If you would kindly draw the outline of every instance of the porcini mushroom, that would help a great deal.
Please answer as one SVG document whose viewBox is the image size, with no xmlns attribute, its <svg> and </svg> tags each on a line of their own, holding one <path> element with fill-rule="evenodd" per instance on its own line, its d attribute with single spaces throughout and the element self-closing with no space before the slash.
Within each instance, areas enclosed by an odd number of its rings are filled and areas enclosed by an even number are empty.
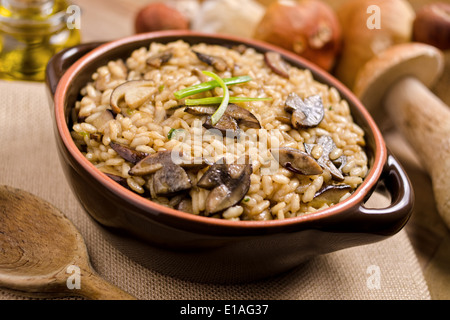
<svg viewBox="0 0 450 320">
<path fill-rule="evenodd" d="M 173 7 L 161 2 L 154 2 L 146 5 L 139 10 L 135 18 L 135 33 L 151 32 L 155 31 L 168 30 L 189 29 L 189 19 L 183 15 L 180 11 Z"/>
<path fill-rule="evenodd" d="M 126 145 L 114 142 L 110 142 L 110 147 L 120 156 L 127 161 L 132 162 L 130 163 L 135 164 L 137 163 L 143 159 L 148 156 L 148 154 L 144 152 L 138 151 L 127 146 Z"/>
<path fill-rule="evenodd" d="M 230 133 L 238 133 L 240 126 L 251 128 L 260 129 L 261 126 L 257 118 L 248 110 L 238 106 L 235 104 L 228 104 L 227 108 L 224 113 L 224 114 L 215 125 L 212 124 L 211 117 L 215 112 L 217 110 L 217 106 L 189 106 L 184 109 L 185 112 L 195 115 L 200 115 L 198 116 L 206 115 L 208 116 L 203 126 L 208 129 L 215 129 L 220 130 L 223 134 Z"/>
<path fill-rule="evenodd" d="M 296 93 L 290 93 L 285 103 L 285 110 L 292 113 L 291 120 L 293 128 L 305 128 L 314 127 L 320 124 L 323 119 L 324 115 L 324 109 L 321 97 L 318 95 L 314 95 L 307 98 L 303 101 Z"/>
<path fill-rule="evenodd" d="M 152 81 L 144 80 L 132 80 L 123 83 L 115 88 L 111 94 L 110 101 L 110 105 L 113 111 L 117 114 L 121 112 L 120 102 L 123 100 L 128 108 L 133 109 L 137 108 L 150 98 L 157 90 Z"/>
<path fill-rule="evenodd" d="M 449 228 L 450 225 L 450 108 L 446 105 L 428 89 L 442 74 L 444 64 L 442 52 L 433 46 L 417 43 L 410 43 L 395 46 L 376 56 L 365 65 L 359 73 L 355 85 L 354 91 L 366 107 L 372 112 L 387 112 L 394 123 L 416 152 L 431 177 L 437 208 Z"/>
<path fill-rule="evenodd" d="M 250 164 L 248 156 L 244 156 L 242 160 L 240 158 L 236 163 L 228 164 L 224 163 L 223 158 L 214 164 L 209 168 L 198 182 L 196 186 L 211 190 L 206 200 L 205 211 L 205 215 L 209 216 L 222 211 L 240 202 L 247 193 L 250 187 L 250 177 L 252 173 L 252 165 Z"/>
<path fill-rule="evenodd" d="M 285 78 L 289 78 L 289 65 L 286 63 L 278 52 L 271 51 L 267 51 L 264 55 L 264 57 L 266 64 L 270 67 L 272 71 L 281 76 Z"/>
<path fill-rule="evenodd" d="M 320 145 L 322 149 L 322 152 L 320 156 L 317 160 L 317 162 L 323 169 L 327 169 L 335 180 L 339 181 L 343 181 L 344 177 L 340 169 L 336 168 L 335 164 L 330 160 L 329 155 L 336 147 L 336 146 L 331 136 L 323 135 L 317 141 L 317 145 Z M 311 154 L 315 144 L 304 144 L 306 150 L 308 154 Z"/>
<path fill-rule="evenodd" d="M 323 170 L 313 157 L 306 153 L 297 149 L 292 148 L 282 147 L 283 148 L 273 149 L 270 150 L 275 159 L 278 161 L 281 166 L 287 169 L 292 172 L 299 174 L 306 175 L 315 175 L 322 174 Z"/>
<path fill-rule="evenodd" d="M 348 0 L 336 10 L 342 30 L 342 49 L 336 65 L 335 73 L 338 79 L 342 81 L 348 87 L 352 88 L 358 71 L 366 62 L 379 53 L 396 44 L 405 43 L 409 42 L 412 37 L 412 25 L 415 17 L 415 13 L 410 3 L 406 0 Z"/>
<path fill-rule="evenodd" d="M 159 169 L 173 165 L 177 165 L 186 169 L 200 169 L 211 164 L 204 158 L 192 158 L 188 156 L 181 152 L 173 150 L 164 150 L 147 156 L 139 161 L 130 169 L 129 174 L 137 176 L 143 176 L 157 172 Z"/>
<path fill-rule="evenodd" d="M 291 51 L 307 59 L 326 70 L 330 71 L 334 65 L 336 57 L 340 50 L 341 46 L 341 30 L 339 22 L 333 9 L 325 2 L 318 0 L 304 0 L 300 1 L 278 1 L 273 3 L 268 6 L 264 15 L 255 29 L 253 37 L 259 40 L 265 41 Z"/>
<path fill-rule="evenodd" d="M 346 194 L 351 191 L 351 187 L 349 185 L 344 184 L 340 185 L 327 185 L 323 187 L 318 191 L 316 193 L 312 201 L 307 204 L 314 206 L 321 206 L 326 203 L 333 203 L 335 204 L 339 202 L 342 197 Z"/>
<path fill-rule="evenodd" d="M 158 196 L 170 196 L 179 192 L 189 190 L 192 186 L 190 179 L 185 170 L 179 166 L 174 164 L 164 164 L 164 167 L 157 171 L 153 176 L 153 189 L 157 197 Z"/>
<path fill-rule="evenodd" d="M 212 124 L 211 116 L 208 116 L 202 126 L 209 130 L 214 129 L 219 130 L 223 135 L 232 136 L 239 136 L 239 127 L 237 122 L 235 119 L 228 115 L 224 114 L 215 125 Z"/>
<path fill-rule="evenodd" d="M 199 60 L 213 67 L 218 71 L 223 71 L 227 70 L 228 66 L 226 61 L 222 58 L 217 56 L 211 55 L 210 55 L 193 50 L 192 50 L 196 55 Z"/>
<path fill-rule="evenodd" d="M 450 3 L 438 2 L 426 5 L 419 10 L 416 15 L 413 26 L 413 41 L 422 42 L 436 47 L 442 50 L 450 50 Z"/>
</svg>

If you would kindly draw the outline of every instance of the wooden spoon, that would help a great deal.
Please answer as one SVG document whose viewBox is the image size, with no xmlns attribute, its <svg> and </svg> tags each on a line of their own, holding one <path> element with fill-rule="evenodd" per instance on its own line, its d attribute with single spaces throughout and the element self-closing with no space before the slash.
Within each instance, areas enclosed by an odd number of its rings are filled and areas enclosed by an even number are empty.
<svg viewBox="0 0 450 320">
<path fill-rule="evenodd" d="M 50 297 L 65 296 L 78 296 L 90 299 L 113 300 L 130 300 L 137 299 L 104 280 L 91 267 L 86 247 L 81 235 L 70 221 L 56 208 L 47 202 L 25 191 L 6 186 L 0 186 L 0 287 L 20 292 L 28 296 Z"/>
</svg>

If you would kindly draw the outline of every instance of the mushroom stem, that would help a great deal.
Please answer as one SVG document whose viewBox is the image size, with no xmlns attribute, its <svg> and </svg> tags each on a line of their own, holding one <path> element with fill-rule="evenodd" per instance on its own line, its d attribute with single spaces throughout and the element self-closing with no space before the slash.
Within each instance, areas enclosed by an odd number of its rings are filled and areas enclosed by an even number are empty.
<svg viewBox="0 0 450 320">
<path fill-rule="evenodd" d="M 448 106 L 432 93 L 428 88 L 415 78 L 411 77 L 405 77 L 397 82 L 387 93 L 385 97 L 385 108 L 389 113 L 396 126 L 399 130 L 407 139 L 420 158 L 425 168 L 431 176 L 434 194 L 438 210 L 448 227 L 450 228 L 450 113 L 450 107 Z"/>
</svg>

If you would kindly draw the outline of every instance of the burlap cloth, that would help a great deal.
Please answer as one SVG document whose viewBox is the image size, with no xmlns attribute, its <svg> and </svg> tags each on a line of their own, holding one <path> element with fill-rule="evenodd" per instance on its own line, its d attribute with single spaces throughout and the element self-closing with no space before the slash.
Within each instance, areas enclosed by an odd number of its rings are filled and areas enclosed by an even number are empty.
<svg viewBox="0 0 450 320">
<path fill-rule="evenodd" d="M 86 242 L 93 266 L 99 274 L 112 283 L 140 299 L 244 299 L 353 299 L 376 299 L 380 300 L 401 299 L 430 299 L 430 295 L 418 261 L 405 230 L 388 239 L 377 243 L 343 250 L 314 258 L 289 272 L 263 281 L 239 285 L 221 285 L 193 283 L 170 277 L 143 267 L 123 254 L 108 242 L 77 201 L 64 177 L 57 155 L 51 116 L 44 85 L 40 83 L 12 82 L 0 81 L 0 97 L 1 101 L 0 122 L 0 183 L 23 189 L 39 196 L 48 201 L 65 213 L 80 231 Z M 379 267 L 380 281 L 379 286 L 370 285 L 371 266 Z M 21 297 L 0 289 L 0 299 L 21 299 Z"/>
</svg>

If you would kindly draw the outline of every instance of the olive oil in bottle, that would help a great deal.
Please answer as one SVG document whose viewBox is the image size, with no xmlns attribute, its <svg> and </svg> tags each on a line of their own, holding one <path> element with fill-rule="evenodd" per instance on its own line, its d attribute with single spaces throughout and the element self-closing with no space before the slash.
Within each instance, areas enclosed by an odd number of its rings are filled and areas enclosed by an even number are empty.
<svg viewBox="0 0 450 320">
<path fill-rule="evenodd" d="M 80 43 L 80 33 L 77 28 L 69 27 L 68 21 L 69 15 L 66 11 L 70 4 L 67 0 L 0 0 L 0 79 L 18 80 L 41 81 L 45 80 L 45 69 L 49 60 L 54 54 L 63 49 Z"/>
</svg>

